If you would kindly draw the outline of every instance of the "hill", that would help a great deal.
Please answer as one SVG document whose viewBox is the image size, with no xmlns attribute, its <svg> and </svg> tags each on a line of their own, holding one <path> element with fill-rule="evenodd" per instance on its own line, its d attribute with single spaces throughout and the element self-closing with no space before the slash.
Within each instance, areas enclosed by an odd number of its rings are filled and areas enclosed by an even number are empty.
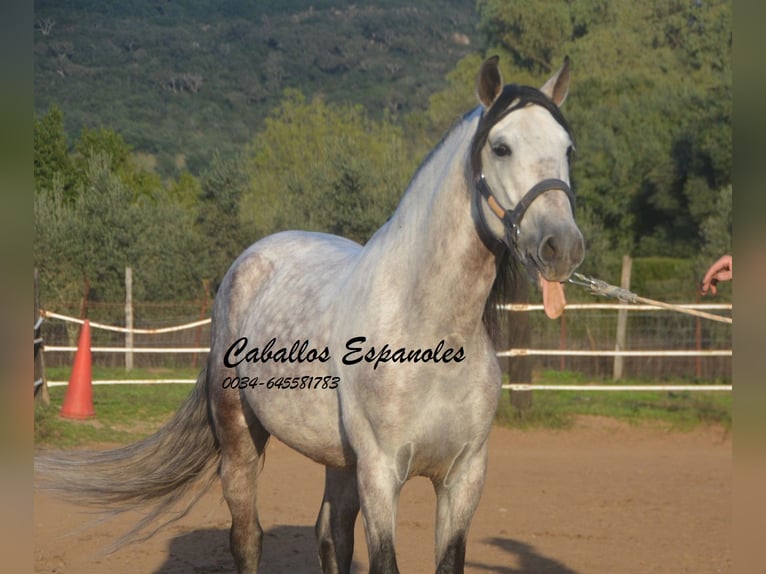
<svg viewBox="0 0 766 574">
<path fill-rule="evenodd" d="M 473 3 L 445 0 L 417 4 L 396 0 L 387 2 L 303 0 L 249 2 L 242 0 L 219 3 L 202 0 L 83 0 L 53 1 L 39 0 L 35 4 L 35 111 L 40 115 L 56 103 L 64 112 L 69 138 L 77 137 L 83 127 L 109 126 L 167 176 L 186 167 L 196 174 L 208 165 L 214 149 L 225 154 L 253 140 L 268 112 L 278 105 L 286 88 L 297 88 L 309 95 L 321 94 L 328 102 L 358 102 L 372 115 L 395 115 L 425 107 L 429 95 L 444 86 L 446 72 L 474 48 L 478 17 Z"/>
</svg>

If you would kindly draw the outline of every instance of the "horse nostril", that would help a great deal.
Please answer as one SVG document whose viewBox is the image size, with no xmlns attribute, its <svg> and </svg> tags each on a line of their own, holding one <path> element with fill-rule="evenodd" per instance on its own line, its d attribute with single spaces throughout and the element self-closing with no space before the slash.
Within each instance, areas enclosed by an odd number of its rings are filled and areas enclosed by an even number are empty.
<svg viewBox="0 0 766 574">
<path fill-rule="evenodd" d="M 539 256 L 541 261 L 548 263 L 552 262 L 556 259 L 558 251 L 557 244 L 554 236 L 547 236 L 541 243 L 539 249 Z"/>
</svg>

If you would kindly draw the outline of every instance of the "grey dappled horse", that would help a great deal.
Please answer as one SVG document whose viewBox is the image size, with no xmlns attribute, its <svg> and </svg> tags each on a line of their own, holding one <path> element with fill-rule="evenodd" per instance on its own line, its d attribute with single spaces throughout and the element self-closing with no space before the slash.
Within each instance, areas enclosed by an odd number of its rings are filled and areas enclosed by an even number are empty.
<svg viewBox="0 0 766 574">
<path fill-rule="evenodd" d="M 217 293 L 213 314 L 211 352 L 193 393 L 168 425 L 144 441 L 108 452 L 38 456 L 38 472 L 81 501 L 121 510 L 151 503 L 155 507 L 129 536 L 163 516 L 197 484 L 219 473 L 232 520 L 229 542 L 239 573 L 257 572 L 263 535 L 256 505 L 257 478 L 267 440 L 272 435 L 326 468 L 325 491 L 315 527 L 323 572 L 349 572 L 352 560 L 354 523 L 361 507 L 372 573 L 398 572 L 394 547 L 397 502 L 401 487 L 413 475 L 430 478 L 437 494 L 435 553 L 437 573 L 463 572 L 467 531 L 482 491 L 486 470 L 488 437 L 501 390 L 501 372 L 482 316 L 498 273 L 498 262 L 511 252 L 540 283 L 547 313 L 555 318 L 564 306 L 560 285 L 584 258 L 584 240 L 574 221 L 568 157 L 573 145 L 567 125 L 558 108 L 568 94 L 568 62 L 540 89 L 502 84 L 496 56 L 483 63 L 476 87 L 481 105 L 460 120 L 419 168 L 394 214 L 364 246 L 332 235 L 293 231 L 268 236 L 248 248 L 229 269 Z"/>
</svg>

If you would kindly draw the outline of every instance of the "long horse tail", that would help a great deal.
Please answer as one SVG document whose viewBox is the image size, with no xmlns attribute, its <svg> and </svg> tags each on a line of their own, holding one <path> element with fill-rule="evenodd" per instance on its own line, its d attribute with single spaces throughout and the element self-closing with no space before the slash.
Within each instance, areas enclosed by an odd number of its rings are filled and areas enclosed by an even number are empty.
<svg viewBox="0 0 766 574">
<path fill-rule="evenodd" d="M 207 367 L 201 371 L 193 391 L 169 422 L 154 434 L 138 442 L 112 450 L 57 452 L 45 453 L 35 458 L 35 471 L 41 488 L 77 503 L 97 507 L 112 516 L 130 510 L 140 509 L 146 512 L 145 516 L 130 530 L 113 543 L 106 551 L 111 552 L 126 544 L 149 538 L 161 528 L 183 517 L 215 481 L 220 460 L 220 449 L 214 433 L 209 411 Z"/>
</svg>

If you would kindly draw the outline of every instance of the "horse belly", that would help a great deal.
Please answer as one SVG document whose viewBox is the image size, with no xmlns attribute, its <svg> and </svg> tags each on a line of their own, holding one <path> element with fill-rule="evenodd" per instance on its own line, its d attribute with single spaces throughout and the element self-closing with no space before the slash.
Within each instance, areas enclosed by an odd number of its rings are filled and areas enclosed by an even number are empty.
<svg viewBox="0 0 766 574">
<path fill-rule="evenodd" d="M 314 374 L 301 374 L 301 370 L 292 375 L 287 375 L 285 371 L 278 375 L 276 370 L 266 372 L 267 380 L 298 376 L 300 381 L 307 377 L 321 380 L 317 388 L 307 386 L 301 389 L 300 383 L 293 389 L 293 382 L 281 388 L 258 387 L 247 392 L 247 401 L 260 422 L 269 433 L 298 452 L 323 465 L 342 468 L 354 466 L 353 452 L 341 431 L 337 390 L 329 388 L 322 388 L 323 380 L 332 376 L 316 369 L 310 369 Z"/>
</svg>

